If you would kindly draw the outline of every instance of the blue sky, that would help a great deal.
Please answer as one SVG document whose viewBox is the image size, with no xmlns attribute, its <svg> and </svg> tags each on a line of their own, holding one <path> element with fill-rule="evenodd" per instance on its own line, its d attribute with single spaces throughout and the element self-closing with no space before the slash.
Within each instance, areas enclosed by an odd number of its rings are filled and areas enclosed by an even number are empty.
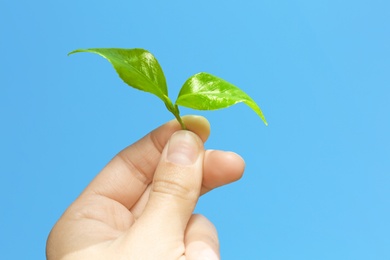
<svg viewBox="0 0 390 260">
<path fill-rule="evenodd" d="M 222 259 L 390 259 L 390 229 L 390 89 L 390 2 L 384 0 L 356 1 L 177 1 L 110 1 L 91 2 L 70 0 L 65 2 L 47 1 L 0 1 L 0 46 L 2 51 L 0 66 L 0 195 L 2 199 L 0 218 L 1 259 L 43 259 L 46 238 L 51 228 L 62 213 L 106 163 L 120 150 L 171 118 L 161 102 L 154 96 L 139 92 L 124 85 L 107 62 L 96 55 L 80 54 L 68 57 L 67 53 L 78 48 L 101 47 L 146 48 L 156 56 L 165 72 L 172 100 L 176 96 L 183 82 L 191 75 L 201 71 L 206 71 L 226 79 L 243 89 L 260 105 L 269 123 L 267 128 L 247 106 L 241 104 L 224 110 L 209 112 L 182 109 L 182 114 L 199 114 L 209 118 L 212 133 L 205 147 L 234 151 L 242 155 L 247 164 L 245 175 L 240 181 L 212 192 L 201 198 L 197 210 L 213 221 L 220 233 Z"/>
</svg>

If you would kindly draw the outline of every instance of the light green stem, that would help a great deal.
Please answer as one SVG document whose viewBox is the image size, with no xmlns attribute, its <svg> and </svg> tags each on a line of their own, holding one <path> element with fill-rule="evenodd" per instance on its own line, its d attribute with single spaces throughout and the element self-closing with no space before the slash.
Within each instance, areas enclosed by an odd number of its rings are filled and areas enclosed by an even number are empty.
<svg viewBox="0 0 390 260">
<path fill-rule="evenodd" d="M 170 99 L 166 96 L 164 102 L 167 108 L 175 117 L 180 124 L 182 129 L 183 130 L 187 130 L 186 126 L 185 125 L 180 116 L 180 112 L 178 106 L 173 104 Z"/>
<path fill-rule="evenodd" d="M 182 130 L 187 130 L 187 129 L 183 121 L 182 120 L 181 116 L 180 118 L 180 113 L 177 105 L 175 105 L 175 112 L 177 113 L 173 113 L 180 124 L 182 128 Z"/>
</svg>

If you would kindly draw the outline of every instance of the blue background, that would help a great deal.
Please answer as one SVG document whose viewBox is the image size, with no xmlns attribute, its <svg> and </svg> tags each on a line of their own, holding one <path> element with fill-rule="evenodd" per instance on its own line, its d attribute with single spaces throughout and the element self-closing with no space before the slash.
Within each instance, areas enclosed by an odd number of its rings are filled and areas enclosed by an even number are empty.
<svg viewBox="0 0 390 260">
<path fill-rule="evenodd" d="M 201 71 L 206 71 L 226 79 L 246 91 L 261 107 L 269 123 L 267 128 L 248 106 L 240 104 L 224 110 L 209 112 L 182 109 L 182 114 L 200 114 L 208 117 L 213 131 L 205 147 L 235 151 L 243 156 L 247 165 L 245 175 L 240 181 L 213 191 L 201 198 L 197 210 L 212 220 L 219 231 L 222 259 L 390 259 L 390 90 L 390 2 L 386 0 L 322 1 L 178 1 L 9 1 L 1 0 L 0 5 L 0 198 L 0 259 L 44 259 L 45 239 L 51 228 L 62 213 L 106 163 L 119 151 L 172 117 L 156 97 L 130 88 L 123 84 L 107 61 L 96 55 L 80 54 L 68 57 L 67 53 L 78 48 L 103 47 L 146 48 L 156 56 L 165 72 L 172 100 L 176 97 L 182 83 L 191 75 Z"/>
</svg>

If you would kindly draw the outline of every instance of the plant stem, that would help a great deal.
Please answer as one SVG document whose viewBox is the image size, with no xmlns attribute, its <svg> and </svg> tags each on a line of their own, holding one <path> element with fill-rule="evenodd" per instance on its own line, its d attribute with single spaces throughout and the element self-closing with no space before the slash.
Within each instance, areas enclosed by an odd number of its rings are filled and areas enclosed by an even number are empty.
<svg viewBox="0 0 390 260">
<path fill-rule="evenodd" d="M 180 124 L 182 128 L 182 130 L 187 130 L 186 126 L 185 125 L 180 116 L 180 113 L 177 105 L 175 105 L 175 112 L 177 113 L 173 113 L 175 116 L 177 120 Z"/>
<path fill-rule="evenodd" d="M 182 129 L 183 130 L 187 130 L 186 126 L 185 125 L 180 116 L 180 112 L 177 104 L 173 105 L 173 104 L 169 98 L 168 96 L 165 96 L 164 102 L 167 108 L 175 117 L 180 124 Z"/>
</svg>

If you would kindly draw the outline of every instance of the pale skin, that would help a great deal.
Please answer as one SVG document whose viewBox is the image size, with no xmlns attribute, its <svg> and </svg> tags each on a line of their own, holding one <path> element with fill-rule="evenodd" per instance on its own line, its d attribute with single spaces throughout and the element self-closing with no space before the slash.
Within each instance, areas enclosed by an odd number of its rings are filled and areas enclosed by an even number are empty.
<svg viewBox="0 0 390 260">
<path fill-rule="evenodd" d="M 203 259 L 219 259 L 219 244 L 217 232 L 213 224 L 204 216 L 192 213 L 200 196 L 213 189 L 237 180 L 242 176 L 245 164 L 242 158 L 235 153 L 216 150 L 204 150 L 203 145 L 210 133 L 210 126 L 205 118 L 197 116 L 185 116 L 183 120 L 189 131 L 180 130 L 180 124 L 174 120 L 156 129 L 132 145 L 126 148 L 113 158 L 63 214 L 52 230 L 47 241 L 46 254 L 48 260 L 65 259 L 131 259 L 135 260 L 176 259 L 184 260 Z"/>
</svg>

